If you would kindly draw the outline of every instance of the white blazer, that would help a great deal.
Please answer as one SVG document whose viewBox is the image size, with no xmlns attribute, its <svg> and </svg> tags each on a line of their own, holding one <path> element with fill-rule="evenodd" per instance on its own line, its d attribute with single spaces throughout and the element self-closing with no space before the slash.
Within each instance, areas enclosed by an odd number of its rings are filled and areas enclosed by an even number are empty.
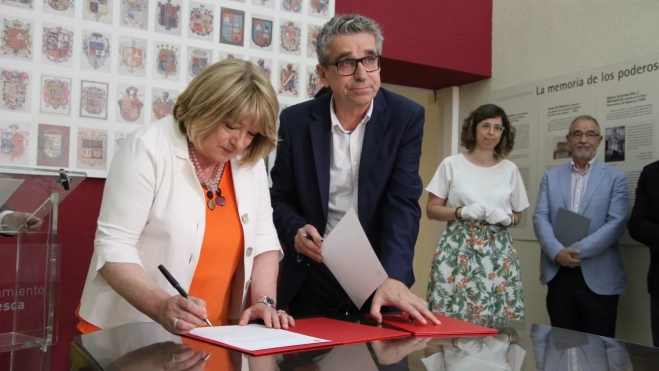
<svg viewBox="0 0 659 371">
<path fill-rule="evenodd" d="M 172 295 L 178 294 L 157 269 L 158 265 L 163 264 L 179 282 L 182 288 L 189 290 L 198 261 L 205 229 L 206 197 L 198 181 L 189 157 L 186 137 L 179 130 L 173 118 L 167 117 L 139 129 L 129 136 L 114 156 L 106 181 L 94 244 L 94 250 L 81 300 L 80 317 L 101 329 L 123 324 L 153 321 L 141 313 L 114 291 L 97 271 L 107 262 L 127 262 L 141 265 L 152 280 Z M 266 251 L 279 251 L 281 260 L 283 255 L 273 222 L 266 169 L 263 160 L 250 167 L 238 166 L 238 158 L 233 158 L 231 164 L 235 193 L 244 236 L 243 258 L 234 276 L 231 291 L 231 318 L 237 318 L 243 309 L 250 282 L 254 257 Z"/>
</svg>

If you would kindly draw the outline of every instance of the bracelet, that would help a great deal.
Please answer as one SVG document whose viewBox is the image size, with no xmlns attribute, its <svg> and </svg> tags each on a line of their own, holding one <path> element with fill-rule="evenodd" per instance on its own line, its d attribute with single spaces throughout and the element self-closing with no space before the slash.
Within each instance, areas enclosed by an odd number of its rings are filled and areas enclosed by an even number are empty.
<svg viewBox="0 0 659 371">
<path fill-rule="evenodd" d="M 458 211 L 464 207 L 457 207 L 454 212 L 455 219 L 458 220 L 462 220 L 462 218 L 458 216 Z"/>
<path fill-rule="evenodd" d="M 511 217 L 511 222 L 512 220 L 510 227 L 515 227 L 515 219 L 514 215 L 512 216 Z"/>
</svg>

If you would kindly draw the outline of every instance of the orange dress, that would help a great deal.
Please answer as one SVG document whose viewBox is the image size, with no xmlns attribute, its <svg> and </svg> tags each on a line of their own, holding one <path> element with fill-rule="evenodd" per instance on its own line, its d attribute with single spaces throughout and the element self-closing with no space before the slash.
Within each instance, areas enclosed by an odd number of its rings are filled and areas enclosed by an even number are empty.
<svg viewBox="0 0 659 371">
<path fill-rule="evenodd" d="M 241 259 L 244 247 L 244 238 L 237 205 L 230 162 L 227 162 L 220 183 L 220 188 L 226 200 L 225 206 L 217 206 L 212 211 L 206 206 L 206 223 L 199 261 L 193 276 L 188 295 L 206 300 L 206 307 L 209 320 L 228 324 L 231 279 Z M 232 370 L 227 350 L 216 346 L 182 337 L 183 342 L 190 345 L 197 350 L 203 350 L 212 354 L 206 365 L 206 370 Z M 83 334 L 94 332 L 101 329 L 82 319 L 79 314 L 80 305 L 75 311 L 80 321 L 77 327 Z M 204 194 L 208 191 L 204 188 Z"/>
</svg>

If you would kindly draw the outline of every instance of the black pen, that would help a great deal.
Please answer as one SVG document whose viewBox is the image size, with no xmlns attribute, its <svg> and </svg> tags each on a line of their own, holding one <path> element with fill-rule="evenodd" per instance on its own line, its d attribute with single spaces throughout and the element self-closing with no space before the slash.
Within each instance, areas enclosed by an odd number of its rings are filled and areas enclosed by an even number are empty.
<svg viewBox="0 0 659 371">
<path fill-rule="evenodd" d="M 172 286 L 177 290 L 180 295 L 189 300 L 192 301 L 192 300 L 185 291 L 164 266 L 162 264 L 158 266 L 158 268 Z M 204 319 L 205 323 L 209 325 L 208 326 L 212 327 L 212 325 L 208 319 Z"/>
<path fill-rule="evenodd" d="M 312 241 L 313 243 L 313 238 L 309 235 L 305 233 L 303 233 L 302 236 L 307 239 Z M 325 241 L 323 240 L 325 239 L 321 238 L 321 242 Z"/>
</svg>

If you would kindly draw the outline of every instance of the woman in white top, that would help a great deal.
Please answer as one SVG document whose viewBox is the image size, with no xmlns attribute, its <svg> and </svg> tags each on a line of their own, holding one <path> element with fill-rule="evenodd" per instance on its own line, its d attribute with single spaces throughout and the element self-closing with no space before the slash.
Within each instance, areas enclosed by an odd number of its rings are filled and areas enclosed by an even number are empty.
<svg viewBox="0 0 659 371">
<path fill-rule="evenodd" d="M 426 358 L 420 359 L 428 371 L 481 370 L 520 371 L 526 354 L 525 350 L 518 345 L 519 337 L 516 330 L 510 326 L 499 329 L 499 333 L 497 337 L 472 338 L 432 339 L 424 351 Z"/>
<path fill-rule="evenodd" d="M 519 223 L 522 211 L 528 207 L 529 203 L 522 178 L 516 165 L 503 158 L 513 150 L 515 132 L 502 108 L 488 103 L 476 109 L 463 122 L 461 134 L 461 144 L 468 151 L 443 160 L 427 188 L 429 195 L 426 210 L 429 219 L 449 222 L 439 241 L 431 266 L 427 296 L 429 307 L 433 311 L 463 318 L 487 316 L 496 321 L 499 316 L 524 320 L 524 309 L 519 262 L 508 229 Z"/>
</svg>

